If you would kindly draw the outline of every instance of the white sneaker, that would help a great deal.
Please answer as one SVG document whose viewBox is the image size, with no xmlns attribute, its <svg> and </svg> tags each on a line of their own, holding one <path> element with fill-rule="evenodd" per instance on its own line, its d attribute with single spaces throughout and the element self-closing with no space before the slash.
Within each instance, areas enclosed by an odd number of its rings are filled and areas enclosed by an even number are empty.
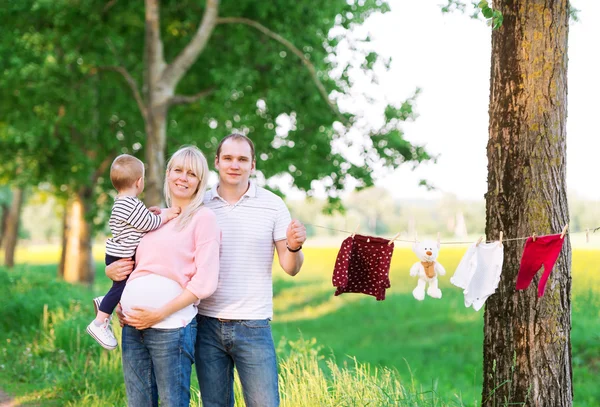
<svg viewBox="0 0 600 407">
<path fill-rule="evenodd" d="M 104 322 L 100 326 L 96 326 L 95 321 L 92 321 L 88 326 L 86 330 L 100 345 L 106 349 L 111 350 L 115 349 L 117 346 L 117 341 L 112 331 L 109 318 L 106 318 Z"/>
<path fill-rule="evenodd" d="M 97 315 L 100 309 L 100 305 L 102 301 L 104 298 L 104 296 L 100 296 L 93 299 L 93 302 L 95 310 L 95 314 Z"/>
</svg>

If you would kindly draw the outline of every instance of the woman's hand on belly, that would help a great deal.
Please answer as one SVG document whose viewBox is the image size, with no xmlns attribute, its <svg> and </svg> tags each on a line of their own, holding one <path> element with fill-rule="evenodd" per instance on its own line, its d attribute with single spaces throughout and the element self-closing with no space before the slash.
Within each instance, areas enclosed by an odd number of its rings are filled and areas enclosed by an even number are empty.
<svg viewBox="0 0 600 407">
<path fill-rule="evenodd" d="M 145 307 L 132 307 L 130 311 L 126 311 L 124 320 L 125 324 L 129 325 L 139 330 L 145 329 L 149 328 L 163 320 L 166 317 L 160 309 L 153 309 Z"/>
</svg>

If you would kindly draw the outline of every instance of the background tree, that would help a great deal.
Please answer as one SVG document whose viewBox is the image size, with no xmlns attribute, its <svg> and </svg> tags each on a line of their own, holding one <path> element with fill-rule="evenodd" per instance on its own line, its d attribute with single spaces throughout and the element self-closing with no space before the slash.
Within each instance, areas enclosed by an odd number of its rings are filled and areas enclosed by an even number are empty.
<svg viewBox="0 0 600 407">
<path fill-rule="evenodd" d="M 570 5 L 567 0 L 544 2 L 529 0 L 494 1 L 494 5 L 503 15 L 503 25 L 492 33 L 492 53 L 489 138 L 487 150 L 488 160 L 488 191 L 486 195 L 486 233 L 488 239 L 497 239 L 500 231 L 510 237 L 557 233 L 569 222 L 565 168 L 567 97 L 567 42 Z M 503 274 L 496 294 L 488 299 L 485 312 L 483 406 L 492 406 L 519 403 L 534 406 L 571 406 L 573 396 L 570 333 L 571 325 L 571 248 L 568 236 L 546 287 L 545 296 L 537 298 L 538 275 L 527 290 L 515 291 L 515 283 L 523 250 L 523 241 L 505 241 Z"/>
<path fill-rule="evenodd" d="M 76 43 L 84 28 L 75 29 L 67 34 L 54 29 L 67 21 L 77 20 L 76 7 L 64 8 L 63 13 L 48 13 L 36 3 L 11 3 L 12 8 L 4 9 L 4 17 L 13 16 L 11 36 L 2 37 L 3 50 L 11 48 L 10 57 L 4 60 L 4 73 L 0 84 L 8 92 L 2 103 L 6 114 L 0 130 L 4 143 L 1 153 L 3 181 L 21 185 L 34 185 L 47 182 L 65 205 L 62 254 L 58 274 L 68 281 L 92 282 L 94 277 L 91 244 L 97 201 L 105 195 L 107 180 L 102 178 L 112 159 L 125 144 L 121 130 L 125 125 L 114 113 L 124 106 L 129 107 L 128 101 L 120 105 L 114 94 L 99 85 L 101 76 L 88 78 L 78 70 L 82 60 L 77 47 L 86 47 L 86 43 Z M 111 76 L 104 81 L 104 86 L 112 87 Z M 87 47 L 88 56 L 96 52 L 93 47 Z"/>
<path fill-rule="evenodd" d="M 2 185 L 0 188 L 0 248 L 2 248 L 5 237 L 6 224 L 8 216 L 10 204 L 12 199 L 10 188 L 8 185 Z"/>
<path fill-rule="evenodd" d="M 259 152 L 259 172 L 266 178 L 285 173 L 292 175 L 294 184 L 302 190 L 311 190 L 311 181 L 324 178 L 329 191 L 342 189 L 348 178 L 358 179 L 361 185 L 372 185 L 370 161 L 395 166 L 406 160 L 420 161 L 429 157 L 421 147 L 412 145 L 404 140 L 399 123 L 412 117 L 412 99 L 387 107 L 384 123 L 376 128 L 362 125 L 362 136 L 373 136 L 362 146 L 360 163 L 348 163 L 342 154 L 333 150 L 331 144 L 358 123 L 359 114 L 339 112 L 333 93 L 340 97 L 349 92 L 351 81 L 347 72 L 356 61 L 366 70 L 371 70 L 378 61 L 377 55 L 368 49 L 369 38 L 362 38 L 351 45 L 355 61 L 342 61 L 335 58 L 336 45 L 354 25 L 360 24 L 374 11 L 388 11 L 385 3 L 378 1 L 355 2 L 335 1 L 313 7 L 306 3 L 278 2 L 267 4 L 246 0 L 234 4 L 208 0 L 202 6 L 192 2 L 186 4 L 146 0 L 145 7 L 144 65 L 104 67 L 116 70 L 126 78 L 144 119 L 146 133 L 145 154 L 148 166 L 146 199 L 150 203 L 158 203 L 164 174 L 164 157 L 167 141 L 167 113 L 172 105 L 184 105 L 171 115 L 169 134 L 173 148 L 184 142 L 193 142 L 213 152 L 216 143 L 226 132 L 239 131 L 250 134 Z M 142 92 L 136 90 L 135 72 L 141 72 L 144 79 Z M 109 20 L 119 13 L 117 4 L 106 14 Z M 340 27 L 337 37 L 330 37 L 331 29 Z M 287 131 L 282 129 L 281 118 L 289 125 Z M 340 72 L 339 77 L 330 76 L 334 68 Z M 117 45 L 115 55 L 123 54 Z M 116 37 L 113 43 L 124 43 Z M 311 150 L 311 155 L 299 153 Z"/>
<path fill-rule="evenodd" d="M 14 262 L 17 243 L 20 220 L 20 214 L 23 206 L 24 196 L 24 188 L 19 186 L 12 189 L 12 201 L 6 218 L 6 222 L 4 231 L 5 235 L 4 243 L 5 255 L 5 263 L 6 267 L 11 268 L 14 266 Z"/>
<path fill-rule="evenodd" d="M 293 2 L 259 2 L 244 0 L 235 3 L 210 0 L 203 4 L 192 1 L 146 1 L 144 10 L 135 2 L 58 1 L 48 2 L 27 0 L 9 3 L 0 13 L 10 31 L 2 40 L 4 53 L 2 86 L 9 94 L 2 106 L 12 113 L 4 119 L 14 128 L 7 155 L 25 145 L 24 151 L 33 154 L 21 164 L 40 177 L 28 177 L 31 183 L 49 181 L 67 202 L 64 242 L 79 245 L 73 251 L 65 246 L 62 257 L 77 264 L 81 274 L 74 279 L 89 281 L 93 274 L 87 267 L 91 254 L 88 244 L 96 207 L 111 190 L 105 171 L 108 162 L 119 152 L 145 152 L 148 168 L 147 203 L 156 203 L 160 198 L 165 156 L 183 143 L 197 144 L 211 155 L 221 137 L 235 130 L 251 135 L 259 152 L 257 177 L 276 189 L 269 181 L 272 177 L 286 175 L 287 182 L 311 193 L 312 181 L 323 180 L 333 203 L 340 201 L 336 192 L 354 178 L 359 187 L 372 184 L 372 168 L 430 159 L 423 147 L 405 141 L 401 128 L 402 121 L 414 119 L 413 98 L 382 108 L 382 120 L 375 126 L 360 118 L 360 112 L 339 113 L 337 101 L 349 96 L 353 84 L 348 70 L 357 69 L 369 74 L 374 67 L 386 65 L 370 48 L 368 36 L 353 38 L 351 28 L 362 23 L 372 12 L 387 12 L 387 4 L 378 0 L 349 2 L 338 0 L 315 5 Z M 357 158 L 348 162 L 343 151 L 356 136 L 363 141 L 353 145 Z M 340 55 L 349 52 L 352 57 L 346 61 Z M 68 237 L 76 229 L 84 235 Z M 82 217 L 70 220 L 70 213 Z M 69 210 L 73 204 L 82 210 Z M 49 151 L 40 158 L 39 151 Z"/>
</svg>

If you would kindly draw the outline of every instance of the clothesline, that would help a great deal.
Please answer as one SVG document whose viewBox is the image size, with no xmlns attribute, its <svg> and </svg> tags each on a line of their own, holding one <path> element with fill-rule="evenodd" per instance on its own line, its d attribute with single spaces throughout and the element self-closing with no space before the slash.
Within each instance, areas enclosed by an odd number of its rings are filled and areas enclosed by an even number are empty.
<svg viewBox="0 0 600 407">
<path fill-rule="evenodd" d="M 463 289 L 466 307 L 472 307 L 476 311 L 482 308 L 488 297 L 496 292 L 502 271 L 504 255 L 504 246 L 501 242 L 520 240 L 526 240 L 514 290 L 526 290 L 539 270 L 544 270 L 538 285 L 538 298 L 544 295 L 546 284 L 563 246 L 565 236 L 568 230 L 568 223 L 564 226 L 560 234 L 537 236 L 534 232 L 531 236 L 503 239 L 503 231 L 498 232 L 498 240 L 482 243 L 483 235 L 475 242 L 440 242 L 436 245 L 418 241 L 416 235 L 414 240 L 396 239 L 401 235 L 398 233 L 390 239 L 373 236 L 357 235 L 358 225 L 353 232 L 312 224 L 306 224 L 312 226 L 350 234 L 351 237 L 344 239 L 336 260 L 332 281 L 336 289 L 335 296 L 345 293 L 361 293 L 375 296 L 378 301 L 384 300 L 386 289 L 391 287 L 389 276 L 391 260 L 394 251 L 392 243 L 396 241 L 414 243 L 412 247 L 419 260 L 410 268 L 410 275 L 418 278 L 417 286 L 412 292 L 414 298 L 419 301 L 423 301 L 426 295 L 438 299 L 443 297 L 438 285 L 438 275 L 446 275 L 445 269 L 437 260 L 440 244 L 470 244 L 450 281 L 454 285 Z"/>
<path fill-rule="evenodd" d="M 335 229 L 352 235 L 344 240 L 336 258 L 332 282 L 336 289 L 335 296 L 345 293 L 361 293 L 373 296 L 379 301 L 384 300 L 386 291 L 391 285 L 389 274 L 392 256 L 394 251 L 392 243 L 400 233 L 389 239 L 373 236 L 357 235 L 358 226 L 353 232 Z M 504 245 L 495 241 L 482 244 L 483 236 L 476 242 L 467 242 L 470 246 L 460 261 L 455 272 L 450 281 L 454 285 L 463 289 L 466 307 L 472 307 L 476 311 L 482 308 L 487 299 L 496 292 L 502 271 L 504 256 Z M 504 241 L 526 239 L 515 285 L 515 290 L 527 289 L 539 271 L 544 270 L 537 286 L 538 297 L 542 297 L 550 274 L 562 249 L 568 228 L 568 223 L 560 233 L 540 236 L 533 235 L 526 238 L 509 238 Z M 440 245 L 431 245 L 415 240 L 413 250 L 418 259 L 410 269 L 410 276 L 418 278 L 417 285 L 412 292 L 414 298 L 420 302 L 427 296 L 437 299 L 443 298 L 438 285 L 438 276 L 447 274 L 445 269 L 437 260 Z M 498 237 L 501 242 L 504 234 L 501 230 Z M 318 225 L 310 225 L 327 229 L 333 229 Z M 397 239 L 407 242 L 413 241 Z"/>
<path fill-rule="evenodd" d="M 352 232 L 340 229 L 332 228 L 315 224 L 305 223 L 307 225 L 319 228 L 340 232 L 352 235 L 356 233 L 356 231 Z M 505 238 L 501 237 L 500 241 L 503 242 L 525 240 L 533 236 L 525 236 L 527 237 Z M 440 244 L 472 244 L 474 241 L 446 241 L 448 242 L 441 241 Z M 410 240 L 402 239 L 398 239 L 396 236 L 393 237 L 386 240 L 402 242 L 414 243 L 416 239 Z M 486 239 L 485 243 L 497 242 L 499 240 L 493 240 L 487 241 Z M 600 227 L 598 227 L 593 230 L 594 234 Z M 568 233 L 565 226 L 564 233 Z M 534 234 L 533 237 L 540 237 Z"/>
</svg>

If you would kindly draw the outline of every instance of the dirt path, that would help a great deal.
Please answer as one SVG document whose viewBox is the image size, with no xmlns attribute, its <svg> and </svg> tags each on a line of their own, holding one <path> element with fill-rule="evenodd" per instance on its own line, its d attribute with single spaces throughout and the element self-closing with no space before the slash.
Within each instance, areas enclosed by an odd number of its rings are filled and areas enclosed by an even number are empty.
<svg viewBox="0 0 600 407">
<path fill-rule="evenodd" d="M 11 407 L 15 406 L 15 405 L 12 400 L 12 399 L 9 395 L 5 393 L 0 389 L 0 407 Z"/>
</svg>

